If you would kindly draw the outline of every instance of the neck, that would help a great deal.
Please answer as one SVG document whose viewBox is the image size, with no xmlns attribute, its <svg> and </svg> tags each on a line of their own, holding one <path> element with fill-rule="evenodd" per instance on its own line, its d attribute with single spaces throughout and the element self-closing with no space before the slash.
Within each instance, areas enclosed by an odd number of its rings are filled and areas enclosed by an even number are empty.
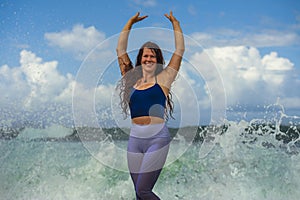
<svg viewBox="0 0 300 200">
<path fill-rule="evenodd" d="M 156 74 L 143 73 L 142 81 L 145 83 L 150 81 L 151 80 L 152 80 L 155 75 Z"/>
</svg>

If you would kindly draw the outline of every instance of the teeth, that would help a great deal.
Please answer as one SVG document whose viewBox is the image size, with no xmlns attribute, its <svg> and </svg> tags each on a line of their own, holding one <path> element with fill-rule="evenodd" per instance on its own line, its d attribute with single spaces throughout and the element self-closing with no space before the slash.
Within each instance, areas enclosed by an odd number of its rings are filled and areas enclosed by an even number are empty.
<svg viewBox="0 0 300 200">
<path fill-rule="evenodd" d="M 145 62 L 144 65 L 148 67 L 152 67 L 155 63 L 151 62 Z"/>
</svg>

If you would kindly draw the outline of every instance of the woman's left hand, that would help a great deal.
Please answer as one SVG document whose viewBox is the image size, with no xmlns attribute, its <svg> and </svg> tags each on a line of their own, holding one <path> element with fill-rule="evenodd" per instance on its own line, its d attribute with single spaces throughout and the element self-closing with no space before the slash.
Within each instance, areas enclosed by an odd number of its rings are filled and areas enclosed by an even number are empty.
<svg viewBox="0 0 300 200">
<path fill-rule="evenodd" d="M 179 21 L 173 16 L 172 10 L 171 12 L 170 10 L 170 14 L 164 14 L 166 18 L 168 18 L 172 23 L 177 22 Z"/>
</svg>

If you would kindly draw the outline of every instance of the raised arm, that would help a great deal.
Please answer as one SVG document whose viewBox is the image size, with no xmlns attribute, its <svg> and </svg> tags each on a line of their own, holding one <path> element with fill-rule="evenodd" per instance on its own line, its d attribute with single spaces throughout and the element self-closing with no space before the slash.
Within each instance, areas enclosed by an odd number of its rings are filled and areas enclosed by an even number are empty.
<svg viewBox="0 0 300 200">
<path fill-rule="evenodd" d="M 180 68 L 181 63 L 183 54 L 184 54 L 185 48 L 184 39 L 181 27 L 179 22 L 173 15 L 172 10 L 169 15 L 167 14 L 164 15 L 169 19 L 172 24 L 174 32 L 175 42 L 175 50 L 167 67 L 165 71 L 167 72 L 168 80 L 169 84 L 173 82 Z"/>
<path fill-rule="evenodd" d="M 127 47 L 129 34 L 133 24 L 147 18 L 147 16 L 139 16 L 140 13 L 139 12 L 129 19 L 123 28 L 121 33 L 120 34 L 116 51 L 117 51 L 118 60 L 120 69 L 122 76 L 125 75 L 126 72 L 133 68 L 132 63 L 127 53 Z"/>
</svg>

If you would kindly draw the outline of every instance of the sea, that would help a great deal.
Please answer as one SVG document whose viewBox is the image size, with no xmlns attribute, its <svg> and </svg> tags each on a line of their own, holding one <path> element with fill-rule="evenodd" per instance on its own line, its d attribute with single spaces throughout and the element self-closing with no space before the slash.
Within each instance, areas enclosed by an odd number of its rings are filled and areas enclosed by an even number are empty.
<svg viewBox="0 0 300 200">
<path fill-rule="evenodd" d="M 269 122 L 263 119 L 231 121 L 227 121 L 220 125 L 213 125 L 192 127 L 170 128 L 173 139 L 166 164 L 154 189 L 155 193 L 165 200 L 203 200 L 298 200 L 300 196 L 300 159 L 299 118 L 291 116 L 286 121 L 285 125 L 282 120 Z M 2 127 L 0 131 L 0 200 L 125 200 L 135 200 L 134 188 L 126 166 L 126 150 L 128 130 L 112 128 L 68 127 L 56 124 L 41 128 L 27 127 L 16 128 L 12 127 Z M 190 133 L 196 133 L 191 140 Z"/>
</svg>

